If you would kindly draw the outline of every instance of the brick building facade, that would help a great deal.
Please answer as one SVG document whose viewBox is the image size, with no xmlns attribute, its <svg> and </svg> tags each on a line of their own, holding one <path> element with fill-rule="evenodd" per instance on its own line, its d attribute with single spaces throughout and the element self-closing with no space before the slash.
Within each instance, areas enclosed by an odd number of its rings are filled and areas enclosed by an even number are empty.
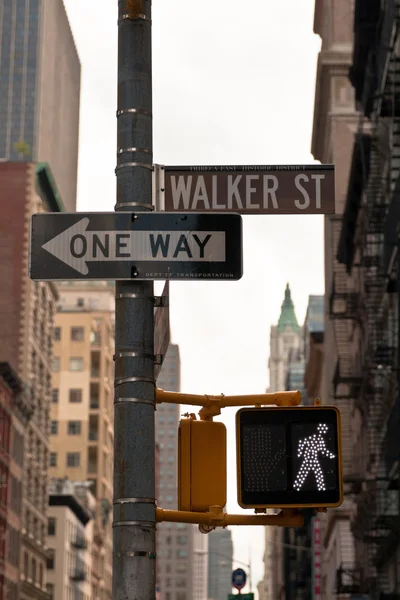
<svg viewBox="0 0 400 600">
<path fill-rule="evenodd" d="M 47 600 L 46 583 L 46 568 L 47 554 L 45 546 L 45 538 L 47 530 L 47 494 L 49 454 L 49 414 L 51 394 L 51 367 L 53 324 L 57 291 L 52 283 L 38 283 L 30 280 L 28 271 L 30 218 L 33 213 L 44 211 L 58 212 L 63 208 L 49 168 L 44 164 L 2 162 L 0 166 L 0 182 L 2 209 L 2 218 L 0 222 L 0 242 L 2 257 L 0 268 L 0 338 L 2 342 L 0 349 L 0 362 L 7 362 L 16 373 L 24 385 L 27 397 L 26 401 L 32 408 L 32 415 L 26 427 L 25 436 L 21 427 L 17 434 L 24 440 L 22 510 L 22 542 L 20 571 L 21 585 L 19 596 L 9 596 L 24 600 Z M 22 466 L 22 460 L 15 460 L 14 469 L 16 473 Z"/>
</svg>

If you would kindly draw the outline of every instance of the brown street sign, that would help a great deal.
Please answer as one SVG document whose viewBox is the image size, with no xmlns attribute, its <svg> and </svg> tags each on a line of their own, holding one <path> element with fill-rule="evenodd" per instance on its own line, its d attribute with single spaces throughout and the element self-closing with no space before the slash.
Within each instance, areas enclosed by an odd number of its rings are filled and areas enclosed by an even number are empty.
<svg viewBox="0 0 400 600">
<path fill-rule="evenodd" d="M 235 212 L 241 214 L 335 214 L 335 182 L 334 165 L 316 165 L 253 166 L 164 166 L 165 211 L 224 212 Z"/>
</svg>

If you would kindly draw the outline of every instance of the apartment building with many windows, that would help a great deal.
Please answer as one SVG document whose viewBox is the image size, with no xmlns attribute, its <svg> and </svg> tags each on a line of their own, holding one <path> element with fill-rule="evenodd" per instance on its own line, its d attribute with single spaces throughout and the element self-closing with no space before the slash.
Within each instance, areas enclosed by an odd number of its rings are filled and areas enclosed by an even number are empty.
<svg viewBox="0 0 400 600">
<path fill-rule="evenodd" d="M 55 177 L 67 210 L 74 211 L 76 206 L 80 97 L 80 63 L 64 5 L 63 0 L 3 0 L 0 4 L 0 44 L 1 50 L 0 73 L 0 160 L 48 162 Z"/>
<path fill-rule="evenodd" d="M 93 600 L 91 585 L 92 569 L 93 520 L 95 513 L 95 500 L 87 488 L 83 487 L 81 482 L 74 483 L 66 479 L 58 479 L 50 481 L 49 492 L 49 500 L 47 542 L 48 549 L 47 572 L 47 588 L 52 600 Z"/>
<path fill-rule="evenodd" d="M 32 408 L 26 396 L 22 382 L 15 372 L 8 363 L 0 363 L 0 460 L 1 470 L 0 491 L 0 528 L 1 532 L 0 553 L 0 600 L 19 598 L 20 585 L 20 562 L 22 527 L 22 503 L 23 499 L 22 480 L 24 457 L 24 439 L 26 425 L 32 414 Z"/>
<path fill-rule="evenodd" d="M 193 596 L 193 526 L 182 523 L 160 523 L 157 527 L 157 585 L 159 589 L 161 600 L 192 600 Z M 159 481 L 158 485 L 159 493 L 157 504 L 161 507 L 167 509 L 177 509 L 177 460 L 178 428 L 181 410 L 179 405 L 163 403 L 157 406 L 156 415 L 156 438 L 159 449 Z M 157 387 L 166 390 L 180 392 L 180 361 L 179 346 L 171 343 L 157 381 Z"/>
<path fill-rule="evenodd" d="M 113 284 L 102 282 L 67 282 L 59 285 L 60 296 L 54 327 L 53 385 L 51 411 L 50 437 L 51 449 L 49 474 L 53 477 L 60 478 L 67 477 L 72 481 L 91 481 L 91 490 L 97 501 L 97 510 L 92 548 L 92 596 L 101 600 L 111 600 L 112 580 L 112 516 L 111 512 L 113 491 L 113 407 L 115 290 Z"/>
<path fill-rule="evenodd" d="M 49 413 L 51 397 L 51 366 L 53 326 L 56 300 L 58 296 L 57 288 L 50 282 L 34 282 L 30 280 L 28 270 L 29 254 L 28 250 L 30 219 L 33 213 L 46 211 L 58 212 L 64 209 L 48 165 L 21 162 L 0 162 L 0 180 L 2 216 L 0 223 L 0 246 L 2 258 L 0 265 L 0 338 L 2 342 L 0 349 L 0 362 L 8 363 L 21 381 L 24 394 L 18 396 L 18 416 L 13 417 L 13 435 L 22 440 L 24 456 L 16 455 L 14 463 L 14 477 L 18 478 L 23 465 L 22 518 L 20 561 L 20 573 L 21 583 L 19 591 L 15 589 L 15 580 L 7 582 L 9 596 L 19 594 L 19 600 L 48 600 L 45 585 L 46 558 L 45 539 L 47 527 L 47 484 L 49 456 Z M 8 524 L 16 531 L 20 523 L 19 504 L 13 512 L 15 518 Z M 14 542 L 18 544 L 18 533 L 13 534 Z"/>
<path fill-rule="evenodd" d="M 324 333 L 324 356 L 321 389 L 323 403 L 337 406 L 341 412 L 342 426 L 343 469 L 345 481 L 345 500 L 339 508 L 329 510 L 322 521 L 324 550 L 323 596 L 328 600 L 347 598 L 338 590 L 337 579 L 339 569 L 344 569 L 348 574 L 354 567 L 354 544 L 351 530 L 352 496 L 347 493 L 354 466 L 352 425 L 354 416 L 351 400 L 345 388 L 353 385 L 354 377 L 351 352 L 351 337 L 345 317 L 331 318 L 337 307 L 345 302 L 346 280 L 345 268 L 338 260 L 338 246 L 344 209 L 348 192 L 348 184 L 351 171 L 353 140 L 358 128 L 359 116 L 355 101 L 354 91 L 349 80 L 349 71 L 351 67 L 354 41 L 354 10 L 355 0 L 336 0 L 332 3 L 325 0 L 315 0 L 314 32 L 321 37 L 321 50 L 318 56 L 311 154 L 322 163 L 335 164 L 335 180 L 336 214 L 324 217 L 325 282 Z M 357 0 L 356 3 L 362 10 L 370 4 L 369 0 Z M 361 163 L 356 168 L 361 173 L 364 167 Z"/>
</svg>

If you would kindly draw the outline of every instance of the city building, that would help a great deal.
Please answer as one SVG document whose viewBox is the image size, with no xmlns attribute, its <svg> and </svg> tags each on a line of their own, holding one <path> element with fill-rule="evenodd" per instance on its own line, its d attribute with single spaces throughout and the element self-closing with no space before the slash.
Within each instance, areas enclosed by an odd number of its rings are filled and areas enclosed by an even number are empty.
<svg viewBox="0 0 400 600">
<path fill-rule="evenodd" d="M 0 363 L 0 457 L 1 485 L 0 502 L 1 518 L 0 527 L 2 538 L 0 546 L 0 600 L 19 598 L 20 582 L 20 562 L 22 523 L 22 476 L 23 468 L 25 427 L 32 414 L 32 408 L 25 394 L 23 385 L 20 379 L 7 362 Z"/>
<path fill-rule="evenodd" d="M 264 579 L 262 579 L 257 583 L 258 600 L 267 600 L 267 591 L 265 587 L 265 584 Z"/>
<path fill-rule="evenodd" d="M 338 262 L 337 256 L 343 211 L 346 203 L 354 139 L 358 126 L 359 117 L 354 100 L 354 91 L 349 80 L 349 70 L 352 64 L 354 31 L 353 26 L 354 4 L 360 12 L 360 18 L 367 23 L 369 8 L 373 5 L 377 8 L 382 3 L 370 0 L 351 2 L 347 0 L 335 0 L 334 4 L 322 0 L 315 0 L 314 32 L 320 36 L 322 42 L 317 67 L 313 130 L 311 151 L 314 157 L 322 163 L 335 165 L 335 184 L 336 214 L 327 216 L 324 221 L 325 289 L 324 355 L 321 390 L 322 403 L 330 405 L 336 405 L 341 412 L 342 420 L 343 464 L 345 480 L 351 477 L 354 463 L 352 451 L 352 431 L 353 411 L 351 394 L 344 393 L 342 388 L 355 383 L 353 360 L 351 345 L 352 334 L 345 319 L 332 317 L 337 300 L 341 305 L 345 297 L 346 287 L 346 267 Z M 322 522 L 324 547 L 323 597 L 327 600 L 341 598 L 337 593 L 337 574 L 342 567 L 347 573 L 354 568 L 354 544 L 350 523 L 353 507 L 352 496 L 347 494 L 341 507 L 329 510 Z M 356 167 L 356 172 L 363 172 L 364 166 L 360 161 Z M 359 54 L 364 55 L 364 47 Z"/>
<path fill-rule="evenodd" d="M 0 18 L 0 39 L 1 51 L 0 74 L 0 160 L 17 161 L 49 162 L 67 210 L 75 211 L 76 201 L 80 92 L 80 64 L 64 5 L 62 0 L 31 0 L 25 3 L 18 0 L 5 0 L 1 3 Z"/>
<path fill-rule="evenodd" d="M 92 597 L 101 600 L 111 599 L 112 587 L 112 516 L 111 512 L 113 493 L 113 407 L 115 288 L 112 282 L 64 282 L 58 285 L 60 296 L 55 317 L 54 331 L 53 368 L 50 437 L 51 448 L 49 474 L 55 478 L 67 477 L 72 481 L 90 481 L 92 493 L 97 501 L 97 507 L 92 548 Z"/>
<path fill-rule="evenodd" d="M 208 600 L 207 590 L 208 580 L 208 565 L 209 561 L 208 548 L 209 536 L 200 532 L 198 526 L 193 526 L 192 541 L 193 545 L 192 549 L 193 557 L 193 584 L 192 600 Z"/>
<path fill-rule="evenodd" d="M 335 250 L 341 275 L 340 286 L 331 290 L 331 318 L 340 335 L 337 340 L 338 366 L 335 388 L 351 409 L 351 437 L 348 451 L 351 465 L 345 472 L 345 493 L 353 502 L 350 515 L 351 530 L 354 536 L 355 556 L 349 565 L 344 559 L 337 569 L 337 594 L 363 594 L 371 600 L 400 599 L 400 505 L 399 498 L 400 430 L 399 307 L 400 135 L 400 49 L 399 40 L 400 6 L 395 0 L 370 2 L 355 2 L 351 16 L 354 21 L 354 43 L 349 74 L 360 116 L 356 136 L 349 140 L 350 173 L 345 190 L 343 215 L 338 224 Z"/>
<path fill-rule="evenodd" d="M 47 544 L 48 549 L 47 572 L 47 589 L 52 600 L 91 600 L 92 596 L 91 581 L 92 562 L 91 547 L 93 540 L 93 520 L 96 503 L 94 498 L 86 488 L 85 492 L 88 497 L 83 503 L 76 492 L 74 483 L 66 479 L 59 479 L 50 481 L 49 490 L 49 498 Z"/>
<path fill-rule="evenodd" d="M 298 323 L 291 295 L 289 284 L 287 284 L 284 299 L 281 308 L 281 313 L 277 325 L 271 327 L 270 336 L 269 378 L 270 383 L 268 392 L 282 391 L 286 390 L 288 369 L 290 360 L 294 360 L 293 369 L 297 368 L 299 359 L 297 352 L 301 349 L 302 335 L 301 328 Z M 263 588 L 266 600 L 280 600 L 284 598 L 284 569 L 283 532 L 281 527 L 265 527 L 264 580 Z"/>
<path fill-rule="evenodd" d="M 231 530 L 219 528 L 208 534 L 208 600 L 227 600 L 228 596 L 232 591 L 233 550 L 233 543 Z"/>
<path fill-rule="evenodd" d="M 49 411 L 51 396 L 51 366 L 53 327 L 56 301 L 58 296 L 57 288 L 50 282 L 32 282 L 28 273 L 28 250 L 30 218 L 33 213 L 46 211 L 59 212 L 63 207 L 48 165 L 24 162 L 0 162 L 0 185 L 2 192 L 2 218 L 0 222 L 0 244 L 2 255 L 0 266 L 0 278 L 2 283 L 0 291 L 0 362 L 8 363 L 21 381 L 25 393 L 17 398 L 16 412 L 13 418 L 13 434 L 19 447 L 15 447 L 13 466 L 14 475 L 18 480 L 23 465 L 22 546 L 20 553 L 20 572 L 21 584 L 18 598 L 22 600 L 47 599 L 45 584 L 45 574 L 47 555 L 45 545 L 47 526 L 47 472 L 49 460 Z M 18 544 L 19 503 L 14 508 L 15 543 Z M 16 594 L 10 579 L 10 594 Z M 20 448 L 24 449 L 23 462 L 20 453 Z M 23 423 L 27 424 L 23 438 Z"/>
<path fill-rule="evenodd" d="M 322 398 L 322 391 L 321 387 L 322 381 L 322 372 L 324 355 L 323 351 L 324 347 L 324 311 L 325 301 L 324 296 L 309 296 L 309 301 L 303 331 L 304 358 L 305 362 L 304 385 L 307 396 L 311 402 L 317 398 Z"/>
<path fill-rule="evenodd" d="M 323 342 L 324 320 L 324 297 L 311 295 L 309 299 L 303 330 L 301 348 L 289 351 L 286 390 L 300 389 L 302 396 L 302 404 L 312 405 L 315 398 L 319 397 L 322 371 L 321 347 Z M 283 529 L 284 547 L 284 562 L 285 600 L 306 600 L 313 597 L 312 584 L 312 561 L 313 557 L 312 548 L 312 525 L 313 511 L 308 509 L 302 509 L 305 520 L 303 527 L 295 528 L 287 528 Z"/>
<path fill-rule="evenodd" d="M 157 585 L 162 600 L 192 600 L 193 594 L 193 540 L 194 526 L 182 523 L 170 523 L 164 522 L 157 525 Z M 167 509 L 177 509 L 177 459 L 178 429 L 181 411 L 179 405 L 163 403 L 157 406 L 155 417 L 156 429 L 156 440 L 160 450 L 159 457 L 159 493 L 156 503 L 161 507 Z M 170 344 L 159 375 L 157 381 L 157 388 L 175 392 L 180 392 L 180 357 L 178 345 Z"/>
</svg>

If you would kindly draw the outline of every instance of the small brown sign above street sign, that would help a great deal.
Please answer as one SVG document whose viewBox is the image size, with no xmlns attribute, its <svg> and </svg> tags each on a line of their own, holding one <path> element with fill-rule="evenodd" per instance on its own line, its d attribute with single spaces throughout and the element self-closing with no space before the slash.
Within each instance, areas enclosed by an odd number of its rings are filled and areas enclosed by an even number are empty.
<svg viewBox="0 0 400 600">
<path fill-rule="evenodd" d="M 316 165 L 257 166 L 164 166 L 165 211 L 224 212 L 232 212 L 243 214 L 335 214 L 335 182 L 334 165 Z"/>
<path fill-rule="evenodd" d="M 155 368 L 154 366 L 155 379 L 157 379 L 162 367 L 170 342 L 170 324 L 169 301 L 169 280 L 167 280 L 160 298 L 160 305 L 156 308 L 154 316 L 154 351 L 156 359 Z"/>
</svg>

